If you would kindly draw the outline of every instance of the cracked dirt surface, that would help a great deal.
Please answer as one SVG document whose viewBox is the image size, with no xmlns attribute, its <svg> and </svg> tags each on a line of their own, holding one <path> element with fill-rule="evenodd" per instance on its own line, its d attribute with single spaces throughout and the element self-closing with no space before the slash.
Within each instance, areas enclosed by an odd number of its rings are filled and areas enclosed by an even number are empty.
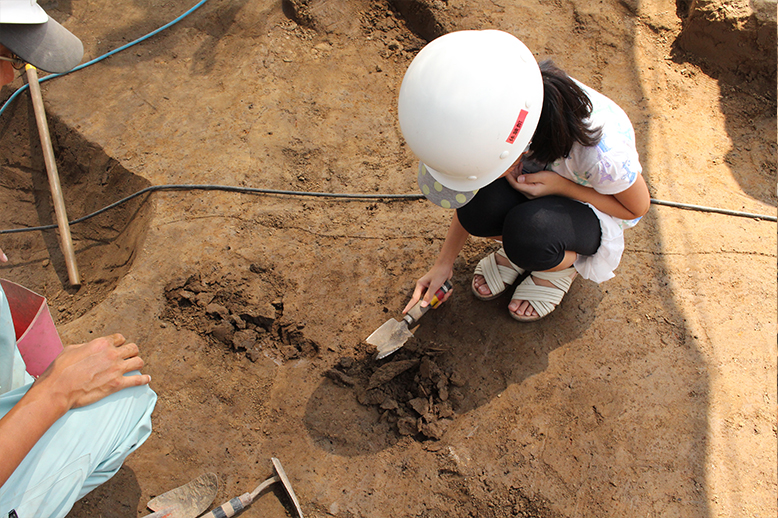
<svg viewBox="0 0 778 518">
<path fill-rule="evenodd" d="M 776 512 L 776 223 L 655 205 L 627 238 L 627 250 L 615 278 L 601 285 L 577 280 L 558 311 L 538 323 L 520 325 L 506 314 L 507 297 L 481 303 L 469 294 L 471 271 L 493 243 L 471 238 L 455 266 L 453 298 L 425 318 L 407 348 L 379 362 L 363 339 L 403 308 L 415 281 L 434 260 L 451 215 L 423 201 L 369 201 L 195 191 L 147 194 L 72 229 L 84 286 L 71 289 L 53 231 L 0 235 L 0 244 L 11 259 L 0 274 L 47 295 L 64 341 L 74 342 L 117 331 L 139 344 L 159 397 L 152 435 L 112 480 L 76 504 L 69 517 L 142 517 L 148 499 L 211 470 L 220 476 L 217 504 L 252 489 L 273 472 L 269 457 L 280 458 L 308 517 L 373 517 L 774 516 Z M 674 46 L 681 30 L 679 2 L 595 0 L 515 2 L 460 0 L 421 2 L 211 0 L 181 23 L 103 62 L 42 85 L 71 220 L 152 184 L 216 184 L 312 192 L 415 193 L 415 159 L 404 144 L 396 120 L 396 97 L 406 66 L 426 41 L 454 29 L 500 28 L 518 36 L 541 58 L 551 57 L 571 75 L 615 99 L 633 119 L 646 180 L 655 199 L 775 215 L 776 123 L 775 87 L 752 77 L 733 82 Z M 53 219 L 29 98 L 22 96 L 0 117 L 0 198 L 5 207 L 2 229 L 50 224 Z M 177 1 L 139 0 L 123 4 L 72 0 L 40 3 L 83 40 L 88 60 L 160 27 L 191 6 Z M 288 516 L 292 510 L 278 487 L 241 516 Z M 2 101 L 23 83 L 19 80 L 0 91 Z"/>
</svg>

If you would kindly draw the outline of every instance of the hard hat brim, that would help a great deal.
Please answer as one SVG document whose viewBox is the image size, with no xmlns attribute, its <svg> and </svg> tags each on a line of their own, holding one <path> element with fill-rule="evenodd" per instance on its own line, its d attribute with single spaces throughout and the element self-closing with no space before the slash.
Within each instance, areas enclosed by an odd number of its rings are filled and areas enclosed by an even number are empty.
<svg viewBox="0 0 778 518">
<path fill-rule="evenodd" d="M 39 24 L 44 23 L 48 20 L 48 16 L 46 12 L 37 2 L 37 0 L 0 0 L 0 23 L 19 24 Z"/>
<path fill-rule="evenodd" d="M 456 191 L 445 186 L 438 181 L 436 176 L 441 174 L 420 161 L 418 175 L 418 185 L 423 195 L 430 201 L 444 208 L 451 209 L 457 209 L 467 204 L 474 197 L 478 190 L 462 191 Z"/>
<path fill-rule="evenodd" d="M 24 61 L 40 69 L 50 73 L 62 73 L 70 71 L 79 64 L 83 56 L 83 44 L 78 38 L 49 16 L 46 22 L 38 24 L 0 24 L 0 43 L 6 47 Z"/>
</svg>

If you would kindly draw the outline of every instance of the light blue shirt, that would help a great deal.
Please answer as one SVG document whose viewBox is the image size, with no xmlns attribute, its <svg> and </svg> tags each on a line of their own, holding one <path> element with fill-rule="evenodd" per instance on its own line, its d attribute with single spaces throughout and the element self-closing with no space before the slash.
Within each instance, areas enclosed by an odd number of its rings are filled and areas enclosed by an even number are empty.
<svg viewBox="0 0 778 518">
<path fill-rule="evenodd" d="M 61 518 L 67 515 L 74 502 L 110 478 L 118 471 L 126 457 L 146 440 L 151 432 L 151 415 L 157 399 L 156 394 L 146 385 L 124 389 L 88 406 L 71 410 L 54 424 L 35 445 L 5 483 L 0 488 L 0 517 L 6 517 L 14 509 L 20 518 Z M 21 400 L 35 379 L 25 371 L 25 365 L 17 346 L 11 312 L 6 295 L 0 286 L 0 419 Z"/>
</svg>

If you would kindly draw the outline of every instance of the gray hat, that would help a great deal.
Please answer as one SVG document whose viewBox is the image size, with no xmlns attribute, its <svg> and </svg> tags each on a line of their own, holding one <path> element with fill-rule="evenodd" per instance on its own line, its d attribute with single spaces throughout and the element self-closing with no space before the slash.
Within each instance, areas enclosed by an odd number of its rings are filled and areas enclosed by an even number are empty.
<svg viewBox="0 0 778 518">
<path fill-rule="evenodd" d="M 79 64 L 83 56 L 83 44 L 78 38 L 49 16 L 46 22 L 40 23 L 0 23 L 0 43 L 6 47 L 24 61 L 42 70 L 52 73 L 61 73 L 68 72 Z"/>
</svg>

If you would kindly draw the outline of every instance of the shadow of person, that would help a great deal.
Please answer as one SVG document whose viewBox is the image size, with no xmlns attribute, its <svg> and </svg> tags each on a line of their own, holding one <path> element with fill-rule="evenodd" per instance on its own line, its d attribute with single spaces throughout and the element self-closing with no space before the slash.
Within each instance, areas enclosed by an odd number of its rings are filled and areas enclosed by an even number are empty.
<svg viewBox="0 0 778 518">
<path fill-rule="evenodd" d="M 440 314 L 419 326 L 418 339 L 435 342 L 447 351 L 444 360 L 450 370 L 457 373 L 465 383 L 462 389 L 462 401 L 456 413 L 465 413 L 485 404 L 512 384 L 520 384 L 528 378 L 547 369 L 549 354 L 556 349 L 576 341 L 593 323 L 597 309 L 604 296 L 601 285 L 580 279 L 574 283 L 558 308 L 545 318 L 531 323 L 520 323 L 512 318 L 507 309 L 513 289 L 509 289 L 496 299 L 486 302 L 476 300 L 469 292 L 469 277 L 458 282 L 461 292 L 440 308 Z"/>
<path fill-rule="evenodd" d="M 356 349 L 354 358 L 342 358 L 315 390 L 307 405 L 304 420 L 308 432 L 316 446 L 330 453 L 349 457 L 375 453 L 393 445 L 403 436 L 413 436 L 420 440 L 442 438 L 447 428 L 457 417 L 489 402 L 511 384 L 520 384 L 526 379 L 546 369 L 550 352 L 576 339 L 592 324 L 596 307 L 604 296 L 596 283 L 578 281 L 562 303 L 567 310 L 557 311 L 533 324 L 520 324 L 511 318 L 506 309 L 510 294 L 488 302 L 479 302 L 469 293 L 458 293 L 438 309 L 427 314 L 404 347 L 385 359 L 376 360 L 371 347 L 364 343 Z M 462 292 L 468 286 L 463 279 L 456 284 Z"/>
<path fill-rule="evenodd" d="M 88 518 L 98 516 L 110 516 L 116 518 L 134 518 L 138 515 L 137 511 L 141 496 L 141 491 L 134 471 L 124 464 L 117 473 L 109 480 L 76 502 L 65 518 Z"/>
<path fill-rule="evenodd" d="M 304 423 L 311 438 L 317 447 L 331 454 L 350 457 L 375 453 L 391 446 L 397 442 L 398 436 L 393 432 L 389 423 L 380 419 L 381 415 L 377 406 L 365 406 L 358 401 L 354 387 L 348 387 L 325 378 L 315 390 L 308 402 L 304 417 Z M 371 359 L 363 359 L 367 363 Z"/>
</svg>

